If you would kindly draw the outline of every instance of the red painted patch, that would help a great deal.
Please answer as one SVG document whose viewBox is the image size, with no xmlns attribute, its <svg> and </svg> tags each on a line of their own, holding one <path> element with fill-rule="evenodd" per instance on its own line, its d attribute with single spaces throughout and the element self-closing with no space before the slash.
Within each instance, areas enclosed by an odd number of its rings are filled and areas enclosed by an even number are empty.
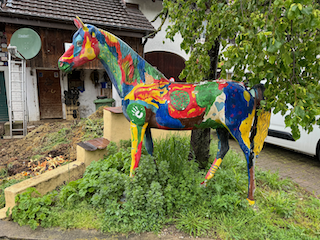
<svg viewBox="0 0 320 240">
<path fill-rule="evenodd" d="M 72 44 L 65 53 L 60 57 L 59 61 L 62 62 L 66 62 L 70 64 L 73 62 L 73 58 L 69 58 L 73 55 L 74 50 L 74 46 Z"/>
<path fill-rule="evenodd" d="M 141 151 L 143 142 L 140 142 L 140 143 L 137 148 L 137 153 L 135 155 L 135 161 L 136 159 L 134 166 L 133 165 L 133 170 L 134 170 L 138 167 L 141 156 Z"/>
<path fill-rule="evenodd" d="M 196 99 L 196 95 L 194 94 L 195 88 L 196 87 L 192 84 L 170 84 L 168 88 L 169 91 L 167 95 L 166 94 L 166 99 L 168 103 L 168 107 L 169 115 L 174 118 L 191 118 L 196 117 L 202 114 L 205 110 L 205 108 L 202 108 L 197 104 Z M 182 91 L 186 92 L 189 96 L 189 102 L 187 106 L 184 110 L 177 110 L 171 102 L 170 96 L 173 91 Z"/>
<path fill-rule="evenodd" d="M 219 83 L 218 89 L 221 90 L 229 85 L 228 84 L 226 81 L 227 80 L 217 80 L 217 83 Z"/>
</svg>

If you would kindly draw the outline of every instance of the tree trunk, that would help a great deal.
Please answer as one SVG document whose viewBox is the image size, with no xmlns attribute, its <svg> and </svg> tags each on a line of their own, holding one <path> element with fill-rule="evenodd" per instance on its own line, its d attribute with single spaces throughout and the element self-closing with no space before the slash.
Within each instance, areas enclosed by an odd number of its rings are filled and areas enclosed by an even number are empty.
<svg viewBox="0 0 320 240">
<path fill-rule="evenodd" d="M 207 167 L 209 158 L 211 156 L 209 155 L 210 149 L 210 128 L 205 128 L 207 129 L 196 129 L 192 130 L 191 137 L 190 151 L 189 155 L 189 159 L 193 159 L 193 156 L 198 163 L 200 169 L 204 169 Z M 220 42 L 220 36 L 217 40 L 216 38 L 215 44 L 211 50 L 208 53 L 210 57 L 210 62 L 211 67 L 210 72 L 208 78 L 210 80 L 216 79 L 217 75 L 217 68 L 219 52 Z"/>
</svg>

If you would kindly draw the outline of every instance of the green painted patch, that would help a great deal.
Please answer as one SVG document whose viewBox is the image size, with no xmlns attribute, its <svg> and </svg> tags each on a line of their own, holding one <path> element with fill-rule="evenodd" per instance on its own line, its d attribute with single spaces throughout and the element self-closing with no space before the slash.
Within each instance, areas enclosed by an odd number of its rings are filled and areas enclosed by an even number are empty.
<svg viewBox="0 0 320 240">
<path fill-rule="evenodd" d="M 151 66 L 151 65 L 146 62 L 145 65 L 145 72 L 146 72 L 150 75 L 155 79 L 158 80 L 162 78 L 165 78 L 163 74 L 155 68 Z"/>
<path fill-rule="evenodd" d="M 211 128 L 215 129 L 220 127 L 221 128 L 225 127 L 222 124 L 215 121 L 211 119 L 207 119 L 206 121 L 201 123 L 202 124 L 196 125 L 194 125 L 198 128 Z"/>
<path fill-rule="evenodd" d="M 118 87 L 120 92 L 122 92 L 122 88 L 120 83 L 122 76 L 120 67 L 118 63 L 117 59 L 108 48 L 103 48 L 101 49 L 101 53 L 100 55 L 102 60 L 108 65 L 110 69 L 110 73 L 115 77 L 113 78 L 117 81 L 117 85 Z"/>
<path fill-rule="evenodd" d="M 196 92 L 197 92 L 196 96 L 196 100 L 198 105 L 203 108 L 206 108 L 206 115 L 207 113 L 214 102 L 216 100 L 217 96 L 221 94 L 222 92 L 223 91 L 218 89 L 219 84 L 215 82 L 208 82 L 204 84 L 199 84 L 199 85 L 195 87 Z"/>
<path fill-rule="evenodd" d="M 179 90 L 171 93 L 170 97 L 172 105 L 176 108 L 174 109 L 181 111 L 186 109 L 190 102 L 190 98 L 188 93 L 184 91 Z"/>
<path fill-rule="evenodd" d="M 136 124 L 136 125 L 140 125 L 140 126 L 144 124 L 145 122 L 146 112 L 144 106 L 141 105 L 136 103 L 131 103 L 127 108 L 127 112 L 132 122 Z"/>
</svg>

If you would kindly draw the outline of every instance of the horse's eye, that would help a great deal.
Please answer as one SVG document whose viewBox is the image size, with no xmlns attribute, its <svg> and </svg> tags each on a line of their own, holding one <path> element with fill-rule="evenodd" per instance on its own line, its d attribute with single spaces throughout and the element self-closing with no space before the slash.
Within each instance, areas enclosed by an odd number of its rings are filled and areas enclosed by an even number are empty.
<svg viewBox="0 0 320 240">
<path fill-rule="evenodd" d="M 78 47 L 82 46 L 82 41 L 77 41 L 77 45 Z"/>
</svg>

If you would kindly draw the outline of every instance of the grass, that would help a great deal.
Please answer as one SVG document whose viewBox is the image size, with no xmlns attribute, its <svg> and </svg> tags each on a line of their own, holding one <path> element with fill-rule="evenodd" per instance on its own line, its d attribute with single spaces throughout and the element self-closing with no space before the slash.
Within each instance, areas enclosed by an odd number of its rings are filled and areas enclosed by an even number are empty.
<svg viewBox="0 0 320 240">
<path fill-rule="evenodd" d="M 197 236 L 224 239 L 320 239 L 320 201 L 306 192 L 288 179 L 280 179 L 278 174 L 256 170 L 256 176 L 257 186 L 255 194 L 256 205 L 250 207 L 245 199 L 247 195 L 247 174 L 245 160 L 233 151 L 229 151 L 215 175 L 214 179 L 210 180 L 206 188 L 200 188 L 200 183 L 207 172 L 198 170 L 197 164 L 193 161 L 188 161 L 189 139 L 174 136 L 168 139 L 155 142 L 154 157 L 151 157 L 144 151 L 138 168 L 132 180 L 128 176 L 131 159 L 130 154 L 131 149 L 127 141 L 122 143 L 123 148 L 118 149 L 114 143 L 108 146 L 109 154 L 105 159 L 92 163 L 87 169 L 83 178 L 63 186 L 53 199 L 46 203 L 46 196 L 41 201 L 46 213 L 46 217 L 42 214 L 37 223 L 33 222 L 33 226 L 42 225 L 42 220 L 47 226 L 58 226 L 64 228 L 74 228 L 99 229 L 104 232 L 115 233 L 123 233 L 151 231 L 158 232 L 167 225 L 174 225 L 180 230 L 193 236 Z M 34 201 L 30 194 L 25 203 L 16 207 L 13 219 L 19 222 L 28 210 L 26 206 Z M 214 142 L 211 146 L 211 156 L 215 156 L 217 146 Z M 126 202 L 120 202 L 123 192 L 126 196 Z M 209 169 L 214 157 L 212 157 L 207 169 Z"/>
<path fill-rule="evenodd" d="M 63 128 L 56 132 L 50 133 L 45 137 L 43 147 L 40 149 L 43 151 L 47 151 L 52 149 L 56 146 L 62 144 L 67 144 L 71 142 L 67 136 L 70 134 L 71 130 L 70 128 Z"/>
<path fill-rule="evenodd" d="M 82 141 L 91 140 L 89 139 L 99 138 L 103 136 L 103 118 L 99 118 L 101 119 L 85 119 L 84 123 L 82 128 L 84 132 L 84 134 L 82 137 Z"/>
<path fill-rule="evenodd" d="M 80 122 L 74 124 L 69 127 L 65 127 L 51 133 L 50 133 L 43 138 L 40 145 L 34 149 L 34 153 L 45 152 L 56 148 L 62 144 L 71 144 L 73 138 L 78 135 L 79 138 L 78 141 L 84 141 L 96 138 L 99 138 L 103 136 L 103 118 L 93 119 L 85 118 L 87 119 L 81 119 Z M 36 155 L 31 158 L 35 159 L 39 158 L 39 154 Z M 80 133 L 78 132 L 80 128 Z"/>
<path fill-rule="evenodd" d="M 71 207 L 67 208 L 68 207 L 57 206 L 53 212 L 51 217 L 54 219 L 51 226 L 60 227 L 64 229 L 101 229 L 102 213 L 98 209 L 94 208 L 89 205 L 85 203 L 80 203 L 76 209 Z"/>
</svg>

